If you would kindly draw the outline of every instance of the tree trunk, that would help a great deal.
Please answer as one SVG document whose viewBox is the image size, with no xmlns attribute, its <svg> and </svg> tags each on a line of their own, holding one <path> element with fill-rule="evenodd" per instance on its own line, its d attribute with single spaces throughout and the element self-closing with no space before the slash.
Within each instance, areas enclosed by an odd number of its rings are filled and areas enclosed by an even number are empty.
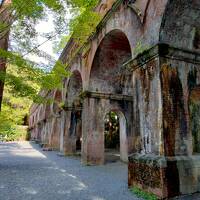
<svg viewBox="0 0 200 200">
<path fill-rule="evenodd" d="M 11 0 L 3 0 L 0 6 L 0 24 L 4 23 L 5 24 L 9 26 L 7 27 L 3 30 L 0 29 L 0 49 L 2 49 L 7 51 L 8 50 L 9 34 L 9 30 L 10 16 L 11 18 L 9 11 L 9 6 L 11 2 Z M 5 58 L 1 58 L 1 54 L 0 56 L 0 73 L 5 74 L 6 72 L 6 60 Z M 4 85 L 5 79 L 1 79 L 3 80 L 0 80 L 0 110 L 1 112 L 1 108 L 3 96 Z"/>
</svg>

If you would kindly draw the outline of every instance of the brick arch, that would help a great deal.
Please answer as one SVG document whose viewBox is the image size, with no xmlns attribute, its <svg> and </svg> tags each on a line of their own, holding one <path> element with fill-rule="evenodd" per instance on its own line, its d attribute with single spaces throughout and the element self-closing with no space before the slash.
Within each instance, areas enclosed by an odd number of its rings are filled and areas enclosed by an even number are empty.
<svg viewBox="0 0 200 200">
<path fill-rule="evenodd" d="M 132 57 L 134 58 L 135 54 L 135 48 L 140 41 L 147 49 L 157 44 L 159 40 L 159 33 L 161 21 L 161 17 L 164 11 L 167 0 L 143 0 L 141 1 L 136 1 L 135 5 L 142 14 L 141 18 L 135 11 L 135 10 L 126 5 L 122 3 L 116 10 L 110 11 L 110 15 L 105 17 L 102 24 L 98 28 L 96 34 L 91 39 L 89 43 L 88 50 L 82 54 L 83 61 L 82 64 L 84 67 L 83 74 L 84 84 L 84 90 L 88 90 L 90 73 L 95 55 L 98 48 L 105 36 L 110 32 L 117 29 L 123 32 L 126 36 L 130 44 Z"/>
<path fill-rule="evenodd" d="M 102 29 L 100 34 L 99 32 L 96 37 L 91 43 L 91 47 L 90 51 L 89 60 L 90 60 L 88 64 L 87 62 L 87 66 L 88 70 L 87 72 L 90 76 L 92 65 L 93 65 L 93 61 L 97 51 L 100 45 L 107 35 L 111 33 L 111 32 L 118 31 L 122 32 L 126 37 L 129 42 L 131 49 L 131 54 L 133 54 L 132 49 L 133 51 L 132 47 L 130 35 L 129 36 L 128 30 L 127 30 L 123 27 L 113 26 L 115 27 L 109 27 L 104 30 L 105 29 Z"/>
<path fill-rule="evenodd" d="M 44 113 L 44 119 L 50 118 L 52 116 L 53 112 L 53 104 L 49 102 L 49 100 L 53 100 L 54 96 L 54 91 L 52 90 L 53 91 L 49 91 L 42 97 L 46 97 L 44 98 L 48 101 L 45 103 L 44 103 L 42 107 L 43 107 Z"/>
<path fill-rule="evenodd" d="M 53 115 L 56 114 L 58 114 L 60 110 L 59 105 L 60 102 L 61 104 L 62 100 L 62 91 L 58 89 L 54 91 L 53 98 L 53 104 L 49 107 L 51 107 L 51 111 Z"/>
<path fill-rule="evenodd" d="M 68 106 L 72 106 L 73 104 L 80 103 L 80 101 L 79 103 L 80 99 L 79 96 L 83 89 L 83 85 L 82 76 L 79 70 L 74 70 L 72 73 L 72 74 L 68 81 L 67 85 L 66 100 L 65 100 Z"/>
<path fill-rule="evenodd" d="M 122 94 L 124 89 L 123 76 L 123 64 L 132 58 L 131 47 L 131 46 L 127 37 L 125 33 L 118 29 L 116 29 L 111 31 L 107 34 L 105 36 L 101 41 L 97 49 L 93 60 L 92 67 L 90 72 L 89 89 L 90 91 L 94 92 L 113 93 Z"/>
<path fill-rule="evenodd" d="M 59 89 L 55 91 L 54 96 L 54 100 L 58 102 L 61 102 L 62 100 L 62 94 L 60 90 Z"/>
</svg>

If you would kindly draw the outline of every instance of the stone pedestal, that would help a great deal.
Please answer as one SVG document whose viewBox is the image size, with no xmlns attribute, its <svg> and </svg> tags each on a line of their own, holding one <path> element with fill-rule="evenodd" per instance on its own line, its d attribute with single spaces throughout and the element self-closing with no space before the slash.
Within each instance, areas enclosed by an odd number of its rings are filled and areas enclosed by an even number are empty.
<svg viewBox="0 0 200 200">
<path fill-rule="evenodd" d="M 74 155 L 76 152 L 76 139 L 74 138 L 68 138 L 68 139 L 64 141 L 64 147 L 63 152 L 65 156 L 70 155 Z"/>
<path fill-rule="evenodd" d="M 200 191 L 200 181 L 198 177 L 200 177 L 200 156 L 182 156 L 170 157 L 150 155 L 133 154 L 129 157 L 128 174 L 128 183 L 129 187 L 137 187 L 147 192 L 153 193 L 162 199 L 186 194 L 191 194 Z"/>
</svg>

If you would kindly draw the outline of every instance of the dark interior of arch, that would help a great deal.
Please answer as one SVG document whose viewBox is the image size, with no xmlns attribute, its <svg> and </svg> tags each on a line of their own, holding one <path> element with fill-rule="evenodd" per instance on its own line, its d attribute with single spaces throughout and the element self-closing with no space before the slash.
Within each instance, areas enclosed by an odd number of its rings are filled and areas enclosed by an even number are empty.
<svg viewBox="0 0 200 200">
<path fill-rule="evenodd" d="M 62 94 L 60 90 L 57 90 L 55 94 L 55 95 L 54 99 L 58 102 L 61 102 L 62 100 Z"/>
<path fill-rule="evenodd" d="M 54 113 L 55 113 L 59 112 L 59 108 L 58 104 L 62 101 L 62 94 L 60 90 L 57 90 L 55 93 L 54 100 L 53 109 Z"/>
<path fill-rule="evenodd" d="M 67 90 L 67 94 L 66 97 L 67 103 L 71 105 L 75 103 L 75 101 L 79 101 L 80 100 L 79 96 L 82 91 L 82 81 L 81 74 L 77 71 L 75 71 L 70 78 Z"/>
<path fill-rule="evenodd" d="M 67 102 L 68 105 L 73 107 L 72 111 L 71 112 L 71 119 L 69 131 L 70 136 L 74 138 L 76 143 L 76 151 L 80 151 L 81 150 L 82 138 L 82 116 L 81 118 L 82 113 L 80 110 L 76 110 L 76 107 L 80 107 L 81 105 L 81 100 L 79 96 L 83 89 L 82 84 L 82 80 L 80 72 L 76 71 L 75 70 L 70 78 L 68 85 L 66 98 Z"/>
<path fill-rule="evenodd" d="M 94 58 L 90 76 L 90 84 L 89 86 L 91 91 L 96 92 L 122 94 L 124 90 L 126 90 L 125 82 L 122 71 L 122 65 L 130 59 L 131 59 L 131 50 L 129 42 L 126 36 L 122 31 L 118 30 L 113 30 L 115 31 L 112 31 L 104 37 L 97 50 L 96 54 Z"/>
</svg>

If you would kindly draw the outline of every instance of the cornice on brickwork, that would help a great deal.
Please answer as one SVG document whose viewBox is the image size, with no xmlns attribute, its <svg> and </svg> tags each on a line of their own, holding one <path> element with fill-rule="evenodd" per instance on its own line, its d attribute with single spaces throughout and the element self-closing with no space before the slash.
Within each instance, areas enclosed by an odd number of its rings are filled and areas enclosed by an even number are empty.
<svg viewBox="0 0 200 200">
<path fill-rule="evenodd" d="M 125 69 L 127 69 L 133 71 L 144 65 L 155 58 L 167 58 L 173 60 L 185 61 L 186 62 L 196 64 L 200 64 L 200 52 L 198 51 L 193 51 L 185 49 L 182 49 L 170 46 L 168 44 L 160 43 L 148 49 L 137 55 L 134 59 L 130 60 L 123 65 Z"/>
<path fill-rule="evenodd" d="M 86 91 L 82 94 L 82 98 L 90 98 L 103 99 L 107 99 L 119 101 L 131 101 L 129 102 L 133 101 L 133 100 L 132 96 L 120 94 L 102 93 L 96 92 Z"/>
</svg>

